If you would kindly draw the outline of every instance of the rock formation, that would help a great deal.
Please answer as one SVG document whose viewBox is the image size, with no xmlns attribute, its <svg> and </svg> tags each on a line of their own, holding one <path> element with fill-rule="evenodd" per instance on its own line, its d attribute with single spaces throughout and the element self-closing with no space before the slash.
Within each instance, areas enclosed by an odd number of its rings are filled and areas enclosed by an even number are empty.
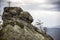
<svg viewBox="0 0 60 40">
<path fill-rule="evenodd" d="M 5 7 L 4 10 L 2 17 L 3 23 L 2 27 L 3 27 L 1 31 L 0 29 L 0 40 L 53 40 L 52 37 L 51 37 L 43 32 L 44 31 L 39 30 L 31 24 L 33 21 L 33 19 L 31 15 L 27 12 L 22 10 L 21 8 L 17 7 Z"/>
</svg>

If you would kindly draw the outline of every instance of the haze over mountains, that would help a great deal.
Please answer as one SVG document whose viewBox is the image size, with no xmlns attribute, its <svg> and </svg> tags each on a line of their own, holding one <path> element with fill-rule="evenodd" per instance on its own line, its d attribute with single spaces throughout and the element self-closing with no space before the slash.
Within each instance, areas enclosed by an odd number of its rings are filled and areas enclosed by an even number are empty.
<svg viewBox="0 0 60 40">
<path fill-rule="evenodd" d="M 55 40 L 60 40 L 60 28 L 48 28 L 47 33 L 53 37 L 54 39 Z"/>
<path fill-rule="evenodd" d="M 60 28 L 60 25 L 56 25 L 58 26 L 47 27 L 48 28 Z"/>
</svg>

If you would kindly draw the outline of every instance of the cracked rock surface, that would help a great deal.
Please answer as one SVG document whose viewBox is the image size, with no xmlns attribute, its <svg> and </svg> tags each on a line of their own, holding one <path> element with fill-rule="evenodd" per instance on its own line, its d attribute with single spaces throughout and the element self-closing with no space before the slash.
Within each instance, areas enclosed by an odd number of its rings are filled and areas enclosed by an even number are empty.
<svg viewBox="0 0 60 40">
<path fill-rule="evenodd" d="M 38 29 L 31 24 L 33 22 L 33 18 L 30 14 L 29 12 L 24 11 L 19 7 L 5 7 L 4 10 L 2 17 L 3 23 L 2 27 L 3 27 L 1 31 L 0 29 L 0 40 L 52 40 L 54 39 L 50 36 L 46 34 L 42 31 Z"/>
</svg>

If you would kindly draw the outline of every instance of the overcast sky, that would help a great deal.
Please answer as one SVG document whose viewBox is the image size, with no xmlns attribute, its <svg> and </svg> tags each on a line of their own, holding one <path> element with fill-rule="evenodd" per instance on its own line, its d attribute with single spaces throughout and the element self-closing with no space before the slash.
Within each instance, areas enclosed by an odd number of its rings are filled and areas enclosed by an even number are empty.
<svg viewBox="0 0 60 40">
<path fill-rule="evenodd" d="M 34 21 L 33 23 L 35 26 L 36 20 L 37 22 L 39 18 L 43 23 L 43 27 L 47 27 L 52 28 L 52 27 L 60 25 L 60 5 L 59 7 L 60 3 L 60 0 L 10 0 L 12 3 L 11 2 L 11 6 L 15 7 L 14 6 L 20 7 L 24 10 L 29 12 L 33 17 Z M 6 2 L 10 1 L 8 0 L 4 1 L 6 0 L 0 0 L 0 11 L 2 16 L 3 8 L 6 6 L 8 6 L 8 3 Z M 2 1 L 3 1 L 3 2 L 2 3 Z"/>
</svg>

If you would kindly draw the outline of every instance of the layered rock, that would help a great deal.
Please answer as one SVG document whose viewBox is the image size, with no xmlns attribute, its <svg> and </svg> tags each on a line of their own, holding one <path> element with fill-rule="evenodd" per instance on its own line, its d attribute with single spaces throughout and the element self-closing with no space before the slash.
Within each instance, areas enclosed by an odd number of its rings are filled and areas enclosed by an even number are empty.
<svg viewBox="0 0 60 40">
<path fill-rule="evenodd" d="M 1 34 L 0 39 L 1 40 L 53 40 L 52 37 L 51 37 L 43 32 L 44 31 L 39 30 L 31 24 L 33 21 L 33 19 L 31 15 L 27 12 L 22 10 L 21 8 L 17 7 L 6 7 L 5 6 L 4 11 L 2 16 L 3 22 L 2 28 L 3 26 L 2 30 L 0 30 L 1 33 L 0 34 Z"/>
</svg>

